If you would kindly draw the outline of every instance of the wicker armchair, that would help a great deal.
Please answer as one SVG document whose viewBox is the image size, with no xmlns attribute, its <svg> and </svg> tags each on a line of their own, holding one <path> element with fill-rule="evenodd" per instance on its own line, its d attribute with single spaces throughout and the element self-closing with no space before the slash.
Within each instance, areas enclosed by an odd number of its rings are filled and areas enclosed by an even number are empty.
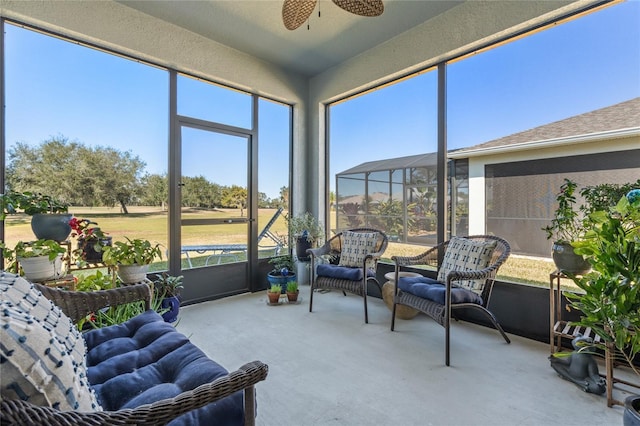
<svg viewBox="0 0 640 426">
<path fill-rule="evenodd" d="M 244 389 L 244 417 L 246 426 L 255 424 L 255 384 L 266 379 L 268 372 L 268 366 L 260 361 L 254 361 L 241 366 L 238 370 L 211 382 L 203 384 L 192 390 L 184 392 L 174 397 L 139 406 L 135 408 L 116 411 L 97 411 L 93 412 L 61 411 L 47 407 L 34 405 L 24 401 L 3 399 L 1 403 L 0 418 L 2 424 L 88 425 L 157 425 L 166 424 L 178 416 L 216 401 L 240 391 Z M 110 290 L 91 292 L 77 292 L 61 290 L 34 284 L 44 295 L 63 310 L 75 322 L 98 309 L 142 300 L 149 309 L 151 297 L 151 290 L 147 284 L 142 283 Z"/>
<path fill-rule="evenodd" d="M 357 228 L 339 233 L 327 241 L 321 248 L 306 250 L 311 256 L 311 284 L 309 312 L 312 312 L 314 292 L 319 289 L 334 289 L 341 290 L 345 296 L 348 291 L 364 298 L 364 307 L 365 323 L 368 323 L 367 292 L 367 286 L 369 282 L 374 282 L 380 289 L 380 285 L 375 274 L 378 261 L 387 248 L 388 242 L 387 236 L 379 230 L 371 228 Z M 340 259 L 344 260 L 345 236 L 347 232 L 359 234 L 376 234 L 375 241 L 370 250 L 356 266 L 340 266 Z M 325 264 L 323 257 L 330 257 L 334 264 Z M 331 270 L 326 274 L 320 273 L 320 268 Z M 316 273 L 316 265 L 318 265 L 318 273 Z"/>
<path fill-rule="evenodd" d="M 470 308 L 478 310 L 486 316 L 500 333 L 506 342 L 511 343 L 509 339 L 493 314 L 488 309 L 494 281 L 497 271 L 510 255 L 510 247 L 507 241 L 498 237 L 487 235 L 465 237 L 472 242 L 496 244 L 486 267 L 475 270 L 452 270 L 446 274 L 446 278 L 438 283 L 432 283 L 443 291 L 443 300 L 434 301 L 424 296 L 422 291 L 420 296 L 399 288 L 413 282 L 427 281 L 430 279 L 399 278 L 399 272 L 411 266 L 429 266 L 437 268 L 439 260 L 448 251 L 451 240 L 442 243 L 421 254 L 411 257 L 405 257 L 393 256 L 392 259 L 395 263 L 395 279 L 394 300 L 391 327 L 394 331 L 397 305 L 405 305 L 424 313 L 432 318 L 445 328 L 445 365 L 450 366 L 450 321 L 454 310 L 464 308 Z M 479 285 L 472 290 L 458 285 L 465 280 L 474 280 Z M 460 301 L 452 301 L 452 289 L 456 297 Z"/>
</svg>

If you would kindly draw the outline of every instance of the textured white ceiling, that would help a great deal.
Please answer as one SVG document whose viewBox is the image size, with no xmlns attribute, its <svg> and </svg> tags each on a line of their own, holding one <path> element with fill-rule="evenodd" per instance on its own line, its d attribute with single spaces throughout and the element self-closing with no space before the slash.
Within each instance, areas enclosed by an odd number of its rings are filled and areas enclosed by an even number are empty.
<svg viewBox="0 0 640 426">
<path fill-rule="evenodd" d="M 382 16 L 373 18 L 356 16 L 343 10 L 328 0 L 320 0 L 309 21 L 309 30 L 306 24 L 291 32 L 284 27 L 281 16 L 282 0 L 195 0 L 173 1 L 121 0 L 118 2 L 132 8 L 273 64 L 308 77 L 314 76 L 396 36 L 464 2 L 463 1 L 403 0 L 385 0 L 385 10 Z M 322 14 L 318 18 L 318 8 Z"/>
</svg>

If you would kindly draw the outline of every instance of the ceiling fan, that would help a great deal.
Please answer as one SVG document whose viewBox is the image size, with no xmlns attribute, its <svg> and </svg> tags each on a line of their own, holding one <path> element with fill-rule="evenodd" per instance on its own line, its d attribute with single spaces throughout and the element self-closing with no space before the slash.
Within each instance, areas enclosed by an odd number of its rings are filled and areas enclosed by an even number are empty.
<svg viewBox="0 0 640 426">
<path fill-rule="evenodd" d="M 309 17 L 316 6 L 317 0 L 285 0 L 283 4 L 282 13 L 283 21 L 286 28 L 290 30 L 294 30 L 304 23 Z M 332 0 L 334 4 L 351 13 L 361 16 L 373 17 L 382 15 L 384 8 L 382 0 Z"/>
</svg>

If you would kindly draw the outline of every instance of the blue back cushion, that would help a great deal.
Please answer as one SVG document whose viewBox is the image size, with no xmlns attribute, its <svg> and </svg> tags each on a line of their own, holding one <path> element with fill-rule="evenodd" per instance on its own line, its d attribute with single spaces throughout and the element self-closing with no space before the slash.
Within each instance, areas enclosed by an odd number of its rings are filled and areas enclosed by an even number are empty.
<svg viewBox="0 0 640 426">
<path fill-rule="evenodd" d="M 88 379 L 104 410 L 115 410 L 131 408 L 168 398 L 172 398 L 185 391 L 194 389 L 198 386 L 228 374 L 227 370 L 209 358 L 171 325 L 167 323 L 154 311 L 148 311 L 122 324 L 90 331 L 86 333 Z M 169 425 L 240 425 L 244 423 L 243 400 L 242 391 L 199 409 L 191 411 L 173 420 Z"/>
<path fill-rule="evenodd" d="M 444 284 L 434 279 L 426 277 L 401 277 L 398 282 L 398 286 L 401 290 L 419 297 L 430 300 L 444 306 L 446 289 Z M 464 303 L 469 303 L 482 304 L 482 298 L 477 294 L 467 289 L 460 287 L 453 287 L 451 293 L 451 304 Z"/>
</svg>

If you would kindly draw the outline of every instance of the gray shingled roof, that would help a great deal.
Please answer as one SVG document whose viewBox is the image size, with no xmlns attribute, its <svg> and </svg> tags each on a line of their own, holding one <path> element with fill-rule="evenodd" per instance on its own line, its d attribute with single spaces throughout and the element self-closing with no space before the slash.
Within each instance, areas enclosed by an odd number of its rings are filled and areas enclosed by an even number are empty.
<svg viewBox="0 0 640 426">
<path fill-rule="evenodd" d="M 459 150 L 457 154 L 482 148 L 482 149 L 506 146 L 521 143 L 558 139 L 581 135 L 591 134 L 623 129 L 640 128 L 640 97 L 638 97 L 621 103 L 568 118 L 521 132 L 513 134 L 477 145 Z"/>
<path fill-rule="evenodd" d="M 534 144 L 539 141 L 555 140 L 583 135 L 596 134 L 604 132 L 625 129 L 640 129 L 640 97 L 627 101 L 541 126 L 473 146 L 448 152 L 451 153 L 455 152 L 455 158 L 466 158 L 465 154 L 489 148 L 497 148 L 522 143 L 529 143 Z M 436 165 L 436 153 L 429 153 L 375 161 L 363 163 L 337 174 L 341 175 L 386 170 L 392 170 L 415 167 L 427 167 Z"/>
</svg>

